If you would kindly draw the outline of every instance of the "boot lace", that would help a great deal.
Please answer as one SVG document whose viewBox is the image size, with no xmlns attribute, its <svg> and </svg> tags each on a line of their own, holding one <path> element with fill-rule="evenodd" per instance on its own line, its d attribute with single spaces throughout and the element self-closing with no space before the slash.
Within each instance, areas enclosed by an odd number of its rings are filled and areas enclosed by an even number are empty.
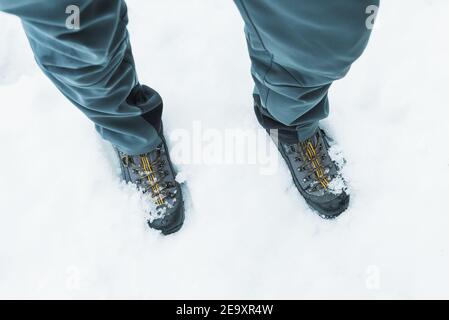
<svg viewBox="0 0 449 320">
<path fill-rule="evenodd" d="M 171 190 L 176 187 L 174 181 L 166 181 L 166 178 L 170 175 L 167 169 L 168 163 L 164 156 L 165 150 L 162 144 L 149 153 L 133 157 L 125 154 L 121 159 L 124 165 L 130 169 L 138 177 L 134 182 L 140 190 L 141 190 L 145 193 L 150 193 L 153 200 L 157 207 L 167 206 L 167 200 L 170 199 L 175 200 L 176 190 Z"/>
<path fill-rule="evenodd" d="M 304 182 L 309 183 L 309 191 L 328 190 L 330 181 L 334 178 L 330 175 L 332 163 L 327 159 L 328 157 L 327 150 L 321 137 L 317 136 L 316 140 L 310 138 L 305 141 L 290 146 L 291 150 L 295 155 L 295 159 L 299 164 L 298 170 L 306 173 L 304 180 Z"/>
</svg>

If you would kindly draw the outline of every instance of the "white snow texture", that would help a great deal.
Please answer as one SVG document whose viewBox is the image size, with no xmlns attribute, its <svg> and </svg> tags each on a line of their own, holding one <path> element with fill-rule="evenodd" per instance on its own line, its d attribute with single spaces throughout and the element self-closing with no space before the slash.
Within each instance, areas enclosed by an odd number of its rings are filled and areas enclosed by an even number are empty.
<svg viewBox="0 0 449 320">
<path fill-rule="evenodd" d="M 449 164 L 447 87 L 449 83 L 448 1 L 442 0 L 383 1 L 372 39 L 363 57 L 355 63 L 349 75 L 331 88 L 331 116 L 322 124 L 338 142 L 347 161 L 344 173 L 350 184 L 352 200 L 349 210 L 335 221 L 324 221 L 311 211 L 296 191 L 286 166 L 282 166 L 275 174 L 263 175 L 256 164 L 234 165 L 177 164 L 189 189 L 186 224 L 180 233 L 166 237 L 148 228 L 139 195 L 121 183 L 109 146 L 98 137 L 91 123 L 63 97 L 37 67 L 18 19 L 0 13 L 0 153 L 0 298 L 60 298 L 64 299 L 135 298 L 141 299 L 202 298 L 344 298 L 449 298 Z M 164 121 L 168 137 L 176 128 L 191 130 L 193 122 L 198 121 L 206 128 L 231 128 L 256 130 L 258 125 L 252 110 L 252 86 L 242 20 L 231 0 L 159 0 L 145 1 L 129 0 L 130 32 L 140 80 L 158 90 L 165 101 Z"/>
</svg>

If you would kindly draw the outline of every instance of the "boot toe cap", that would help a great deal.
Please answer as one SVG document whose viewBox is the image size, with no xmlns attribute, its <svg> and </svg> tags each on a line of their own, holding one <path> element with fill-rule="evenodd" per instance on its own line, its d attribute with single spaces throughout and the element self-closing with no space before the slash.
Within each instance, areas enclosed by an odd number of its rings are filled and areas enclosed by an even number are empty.
<svg viewBox="0 0 449 320">
<path fill-rule="evenodd" d="M 176 232 L 180 230 L 184 222 L 185 216 L 184 209 L 184 205 L 181 201 L 178 206 L 174 208 L 170 209 L 170 212 L 164 215 L 162 218 L 156 219 L 152 221 L 148 221 L 149 226 L 154 229 L 159 230 L 165 235 L 168 235 Z"/>
<path fill-rule="evenodd" d="M 323 203 L 310 203 L 313 208 L 318 211 L 321 217 L 325 219 L 334 219 L 341 215 L 348 208 L 350 200 L 350 196 L 345 191 L 339 195 L 331 200 Z"/>
</svg>

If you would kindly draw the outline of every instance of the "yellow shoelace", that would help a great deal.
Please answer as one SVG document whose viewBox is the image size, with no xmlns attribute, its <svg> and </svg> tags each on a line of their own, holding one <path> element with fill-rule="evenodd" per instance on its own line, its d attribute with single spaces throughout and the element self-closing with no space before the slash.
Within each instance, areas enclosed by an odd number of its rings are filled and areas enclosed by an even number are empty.
<svg viewBox="0 0 449 320">
<path fill-rule="evenodd" d="M 141 156 L 140 159 L 141 164 L 143 167 L 146 173 L 149 184 L 151 186 L 153 193 L 158 195 L 156 202 L 157 205 L 161 205 L 165 204 L 165 201 L 161 195 L 158 181 L 156 181 L 155 173 L 149 160 L 147 156 Z"/>
<path fill-rule="evenodd" d="M 312 164 L 313 169 L 318 181 L 325 190 L 327 190 L 329 183 L 329 182 L 325 174 L 325 171 L 321 164 L 320 160 L 317 156 L 316 148 L 312 143 L 311 141 L 308 141 L 305 146 L 306 154 L 309 160 Z"/>
</svg>

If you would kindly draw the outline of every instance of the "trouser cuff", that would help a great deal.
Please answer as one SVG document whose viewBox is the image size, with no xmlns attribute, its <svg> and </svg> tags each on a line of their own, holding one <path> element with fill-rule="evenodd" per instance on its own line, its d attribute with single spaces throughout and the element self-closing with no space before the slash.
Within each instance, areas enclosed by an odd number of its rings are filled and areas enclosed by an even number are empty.
<svg viewBox="0 0 449 320">
<path fill-rule="evenodd" d="M 262 107 L 259 95 L 254 95 L 254 108 L 256 116 L 261 126 L 268 131 L 273 130 L 277 130 L 277 133 L 279 141 L 288 144 L 293 144 L 304 141 L 311 137 L 315 133 L 318 128 L 319 121 L 310 122 L 300 125 L 289 126 L 282 123 L 275 119 L 266 109 Z"/>
</svg>

